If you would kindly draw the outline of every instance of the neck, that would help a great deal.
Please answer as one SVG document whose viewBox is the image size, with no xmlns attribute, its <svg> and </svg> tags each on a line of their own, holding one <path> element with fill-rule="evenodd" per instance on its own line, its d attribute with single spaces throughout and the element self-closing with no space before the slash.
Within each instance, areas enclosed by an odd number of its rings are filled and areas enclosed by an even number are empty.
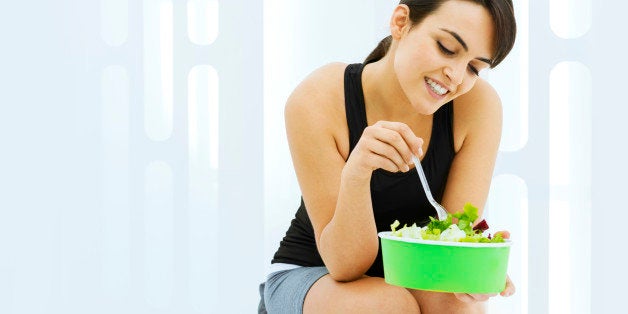
<svg viewBox="0 0 628 314">
<path fill-rule="evenodd" d="M 367 117 L 374 122 L 380 120 L 406 122 L 412 121 L 415 123 L 428 117 L 418 113 L 412 106 L 402 89 L 393 68 L 394 60 L 390 51 L 386 56 L 376 62 L 366 65 L 363 72 L 362 81 L 363 88 L 367 113 Z"/>
</svg>

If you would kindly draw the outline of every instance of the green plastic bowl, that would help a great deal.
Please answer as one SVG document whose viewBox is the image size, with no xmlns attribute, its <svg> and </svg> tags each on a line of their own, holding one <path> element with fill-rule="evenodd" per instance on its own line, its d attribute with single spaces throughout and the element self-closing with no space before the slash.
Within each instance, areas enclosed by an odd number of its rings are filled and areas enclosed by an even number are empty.
<svg viewBox="0 0 628 314">
<path fill-rule="evenodd" d="M 381 239 L 385 281 L 390 284 L 415 289 L 443 292 L 476 293 L 500 293 L 505 287 L 510 247 L 512 243 L 508 240 L 503 243 L 473 243 L 436 241 L 406 238 L 392 236 L 390 232 L 382 232 L 378 234 Z"/>
</svg>

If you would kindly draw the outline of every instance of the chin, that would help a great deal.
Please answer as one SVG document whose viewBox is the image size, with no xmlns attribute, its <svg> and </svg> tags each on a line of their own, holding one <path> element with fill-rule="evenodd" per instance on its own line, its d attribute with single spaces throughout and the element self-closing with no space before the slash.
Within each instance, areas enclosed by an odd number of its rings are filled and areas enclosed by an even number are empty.
<svg viewBox="0 0 628 314">
<path fill-rule="evenodd" d="M 418 100 L 412 103 L 412 107 L 415 108 L 416 112 L 423 115 L 431 115 L 433 114 L 445 104 L 449 101 L 451 100 L 449 99 L 446 100 L 442 102 L 437 103 L 432 100 L 431 102 L 422 101 Z"/>
<path fill-rule="evenodd" d="M 442 105 L 433 106 L 427 106 L 423 103 L 416 103 L 412 104 L 412 106 L 415 110 L 418 113 L 424 115 L 431 115 L 435 113 Z"/>
</svg>

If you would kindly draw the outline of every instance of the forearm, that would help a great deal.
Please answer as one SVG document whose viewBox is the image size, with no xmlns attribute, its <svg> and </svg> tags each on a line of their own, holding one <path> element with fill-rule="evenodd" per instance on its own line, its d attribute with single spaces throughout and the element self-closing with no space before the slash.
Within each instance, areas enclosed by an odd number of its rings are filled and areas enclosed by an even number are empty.
<svg viewBox="0 0 628 314">
<path fill-rule="evenodd" d="M 361 277 L 370 267 L 377 256 L 378 248 L 378 242 L 377 231 L 373 214 L 370 189 L 370 177 L 356 177 L 342 171 L 339 193 L 335 211 L 333 217 L 323 230 L 319 238 L 318 249 L 330 273 L 331 277 L 338 281 L 350 281 Z"/>
</svg>

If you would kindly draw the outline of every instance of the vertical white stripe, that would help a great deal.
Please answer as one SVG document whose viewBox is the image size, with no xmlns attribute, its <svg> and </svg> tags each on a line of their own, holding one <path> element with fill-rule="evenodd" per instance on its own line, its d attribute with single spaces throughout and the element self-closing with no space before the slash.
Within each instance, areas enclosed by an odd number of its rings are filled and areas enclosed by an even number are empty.
<svg viewBox="0 0 628 314">
<path fill-rule="evenodd" d="M 517 293 L 509 298 L 493 298 L 488 305 L 489 313 L 496 313 L 527 314 L 528 290 L 528 204 L 528 193 L 526 184 L 521 178 L 514 175 L 507 174 L 497 176 L 493 180 L 484 216 L 489 224 L 490 229 L 493 233 L 500 230 L 508 230 L 511 234 L 511 238 L 513 242 L 510 252 L 508 270 L 508 274 L 515 284 Z"/>
<path fill-rule="evenodd" d="M 579 62 L 569 62 L 568 92 L 569 114 L 569 118 L 572 123 L 570 130 L 570 152 L 572 163 L 570 169 L 571 179 L 567 188 L 567 196 L 571 216 L 570 225 L 571 229 L 569 234 L 571 255 L 569 259 L 571 266 L 570 279 L 573 287 L 579 287 L 571 290 L 571 306 L 573 314 L 589 313 L 591 304 L 590 300 L 591 296 L 591 199 L 592 159 L 592 124 L 591 120 L 592 90 L 591 74 L 588 68 Z"/>
<path fill-rule="evenodd" d="M 144 244 L 145 252 L 144 260 L 145 272 L 144 292 L 147 301 L 152 307 L 164 309 L 170 305 L 173 297 L 174 277 L 174 221 L 173 174 L 170 166 L 162 161 L 156 161 L 151 163 L 146 167 L 145 176 L 144 222 L 145 240 Z"/>
<path fill-rule="evenodd" d="M 102 274 L 103 289 L 108 298 L 121 299 L 129 296 L 130 260 L 130 185 L 129 158 L 130 126 L 129 89 L 129 79 L 126 69 L 120 66 L 109 66 L 103 70 L 101 85 L 102 105 L 102 118 L 101 123 L 103 144 L 102 203 L 103 231 Z"/>
<path fill-rule="evenodd" d="M 162 94 L 163 106 L 163 110 L 166 120 L 170 124 L 165 127 L 171 132 L 172 130 L 173 90 L 173 69 L 174 65 L 173 46 L 173 15 L 174 15 L 172 2 L 169 1 L 160 3 L 160 36 L 161 66 Z"/>
<path fill-rule="evenodd" d="M 591 162 L 592 136 L 591 116 L 592 88 L 590 70 L 578 62 L 562 62 L 553 69 L 550 78 L 550 218 L 551 225 L 550 236 L 550 311 L 560 311 L 572 313 L 588 313 L 590 307 L 591 289 L 591 176 L 592 166 Z"/>
<path fill-rule="evenodd" d="M 217 171 L 219 166 L 219 94 L 218 96 L 219 88 L 218 75 L 216 71 L 213 67 L 204 65 L 194 67 L 189 74 L 188 99 L 188 114 L 189 150 L 191 162 Z"/>
<path fill-rule="evenodd" d="M 207 89 L 207 94 L 209 114 L 208 116 L 209 146 L 209 164 L 211 169 L 217 172 L 219 165 L 219 125 L 220 117 L 219 106 L 220 108 L 219 99 L 219 80 L 217 72 L 213 67 L 209 66 L 207 69 L 207 85 L 205 85 Z"/>
<path fill-rule="evenodd" d="M 296 82 L 302 79 L 293 73 L 304 70 L 308 65 L 298 61 L 299 55 L 295 50 L 304 38 L 298 36 L 302 29 L 297 16 L 299 12 L 299 3 L 294 1 L 266 0 L 264 6 L 263 30 L 264 34 L 264 73 L 264 108 L 263 112 L 264 118 L 263 124 L 264 148 L 264 204 L 265 260 L 268 265 L 280 242 L 284 235 L 295 212 L 284 208 L 297 208 L 300 193 L 293 168 L 285 165 L 291 165 L 290 153 L 286 140 L 286 134 L 284 126 L 284 105 Z"/>
<path fill-rule="evenodd" d="M 569 174 L 570 160 L 569 130 L 570 124 L 569 114 L 568 95 L 569 69 L 567 63 L 564 62 L 557 65 L 550 73 L 550 104 L 549 108 L 550 116 L 550 149 L 550 173 L 549 177 L 550 181 L 550 185 L 568 185 L 570 178 Z"/>
<path fill-rule="evenodd" d="M 212 156 L 217 156 L 218 121 L 217 114 L 217 76 L 215 70 L 210 66 L 195 66 L 189 74 L 188 87 L 189 165 L 188 175 L 189 181 L 188 188 L 189 212 L 189 268 L 190 272 L 189 285 L 192 304 L 199 312 L 208 312 L 215 308 L 218 304 L 219 287 L 213 275 L 218 269 L 217 239 L 219 238 L 218 205 L 217 160 L 213 160 Z"/>
<path fill-rule="evenodd" d="M 161 141 L 166 140 L 172 135 L 173 119 L 172 115 L 173 105 L 173 6 L 171 1 L 154 1 L 144 0 L 144 7 L 144 118 L 145 132 L 152 141 Z"/>
<path fill-rule="evenodd" d="M 519 57 L 518 64 L 518 70 L 513 71 L 519 74 L 520 91 L 519 92 L 519 106 L 520 110 L 518 114 L 519 118 L 520 131 L 518 148 L 521 149 L 527 144 L 529 137 L 529 74 L 530 70 L 529 65 L 529 22 L 530 18 L 529 9 L 529 0 L 517 0 L 515 4 L 517 24 L 517 38 L 515 43 L 518 47 L 519 53 Z M 510 107 L 508 104 L 504 107 Z M 522 313 L 527 313 L 527 311 Z"/>
<path fill-rule="evenodd" d="M 551 223 L 549 233 L 549 313 L 571 313 L 571 304 L 570 300 L 571 296 L 571 268 L 570 257 L 571 253 L 570 246 L 570 212 L 568 202 L 557 200 L 551 200 L 549 218 Z"/>
<path fill-rule="evenodd" d="M 550 10 L 550 25 L 553 33 L 562 38 L 570 39 L 579 37 L 585 34 L 591 28 L 592 18 L 592 4 L 591 0 L 549 0 Z"/>
<path fill-rule="evenodd" d="M 525 197 L 521 199 L 521 211 L 519 217 L 521 221 L 521 243 L 519 248 L 521 256 L 520 260 L 521 266 L 520 286 L 521 288 L 520 292 L 521 302 L 521 313 L 524 314 L 528 313 L 529 292 L 529 269 L 528 265 L 529 255 L 529 232 L 530 228 L 529 219 L 529 208 L 527 188 L 525 189 Z M 522 179 L 522 184 L 526 187 L 525 183 Z M 519 284 L 515 283 L 516 287 Z"/>
<path fill-rule="evenodd" d="M 218 1 L 214 0 L 189 0 L 187 5 L 188 13 L 188 35 L 191 42 L 198 45 L 210 45 L 216 40 L 219 30 L 219 8 Z"/>
<path fill-rule="evenodd" d="M 119 46 L 125 43 L 128 37 L 128 25 L 129 20 L 128 11 L 128 0 L 100 0 L 101 18 L 101 36 L 104 42 L 111 46 Z"/>
<path fill-rule="evenodd" d="M 199 103 L 203 103 L 197 98 L 199 97 L 198 93 L 200 76 L 200 66 L 195 66 L 190 72 L 188 76 L 188 156 L 190 169 L 200 164 L 199 149 L 203 148 L 199 146 L 198 139 L 199 135 L 198 126 L 200 118 L 199 107 Z"/>
<path fill-rule="evenodd" d="M 570 215 L 569 204 L 566 198 L 566 193 L 570 178 L 569 173 L 570 162 L 569 127 L 570 129 L 568 96 L 569 80 L 569 68 L 567 63 L 563 62 L 554 67 L 550 74 L 550 142 L 549 157 L 550 167 L 549 171 L 550 189 L 550 208 L 549 219 L 550 223 L 549 240 L 549 307 L 550 313 L 570 313 L 570 242 Z"/>
<path fill-rule="evenodd" d="M 500 151 L 513 152 L 520 150 L 528 143 L 528 112 L 529 108 L 528 99 L 528 82 L 529 70 L 528 66 L 529 54 L 528 29 L 528 0 L 521 0 L 514 2 L 517 22 L 517 37 L 514 47 L 506 59 L 495 68 L 487 70 L 481 72 L 481 76 L 487 79 L 497 91 L 503 104 L 503 111 L 504 127 L 502 131 L 502 139 L 500 145 Z"/>
</svg>

